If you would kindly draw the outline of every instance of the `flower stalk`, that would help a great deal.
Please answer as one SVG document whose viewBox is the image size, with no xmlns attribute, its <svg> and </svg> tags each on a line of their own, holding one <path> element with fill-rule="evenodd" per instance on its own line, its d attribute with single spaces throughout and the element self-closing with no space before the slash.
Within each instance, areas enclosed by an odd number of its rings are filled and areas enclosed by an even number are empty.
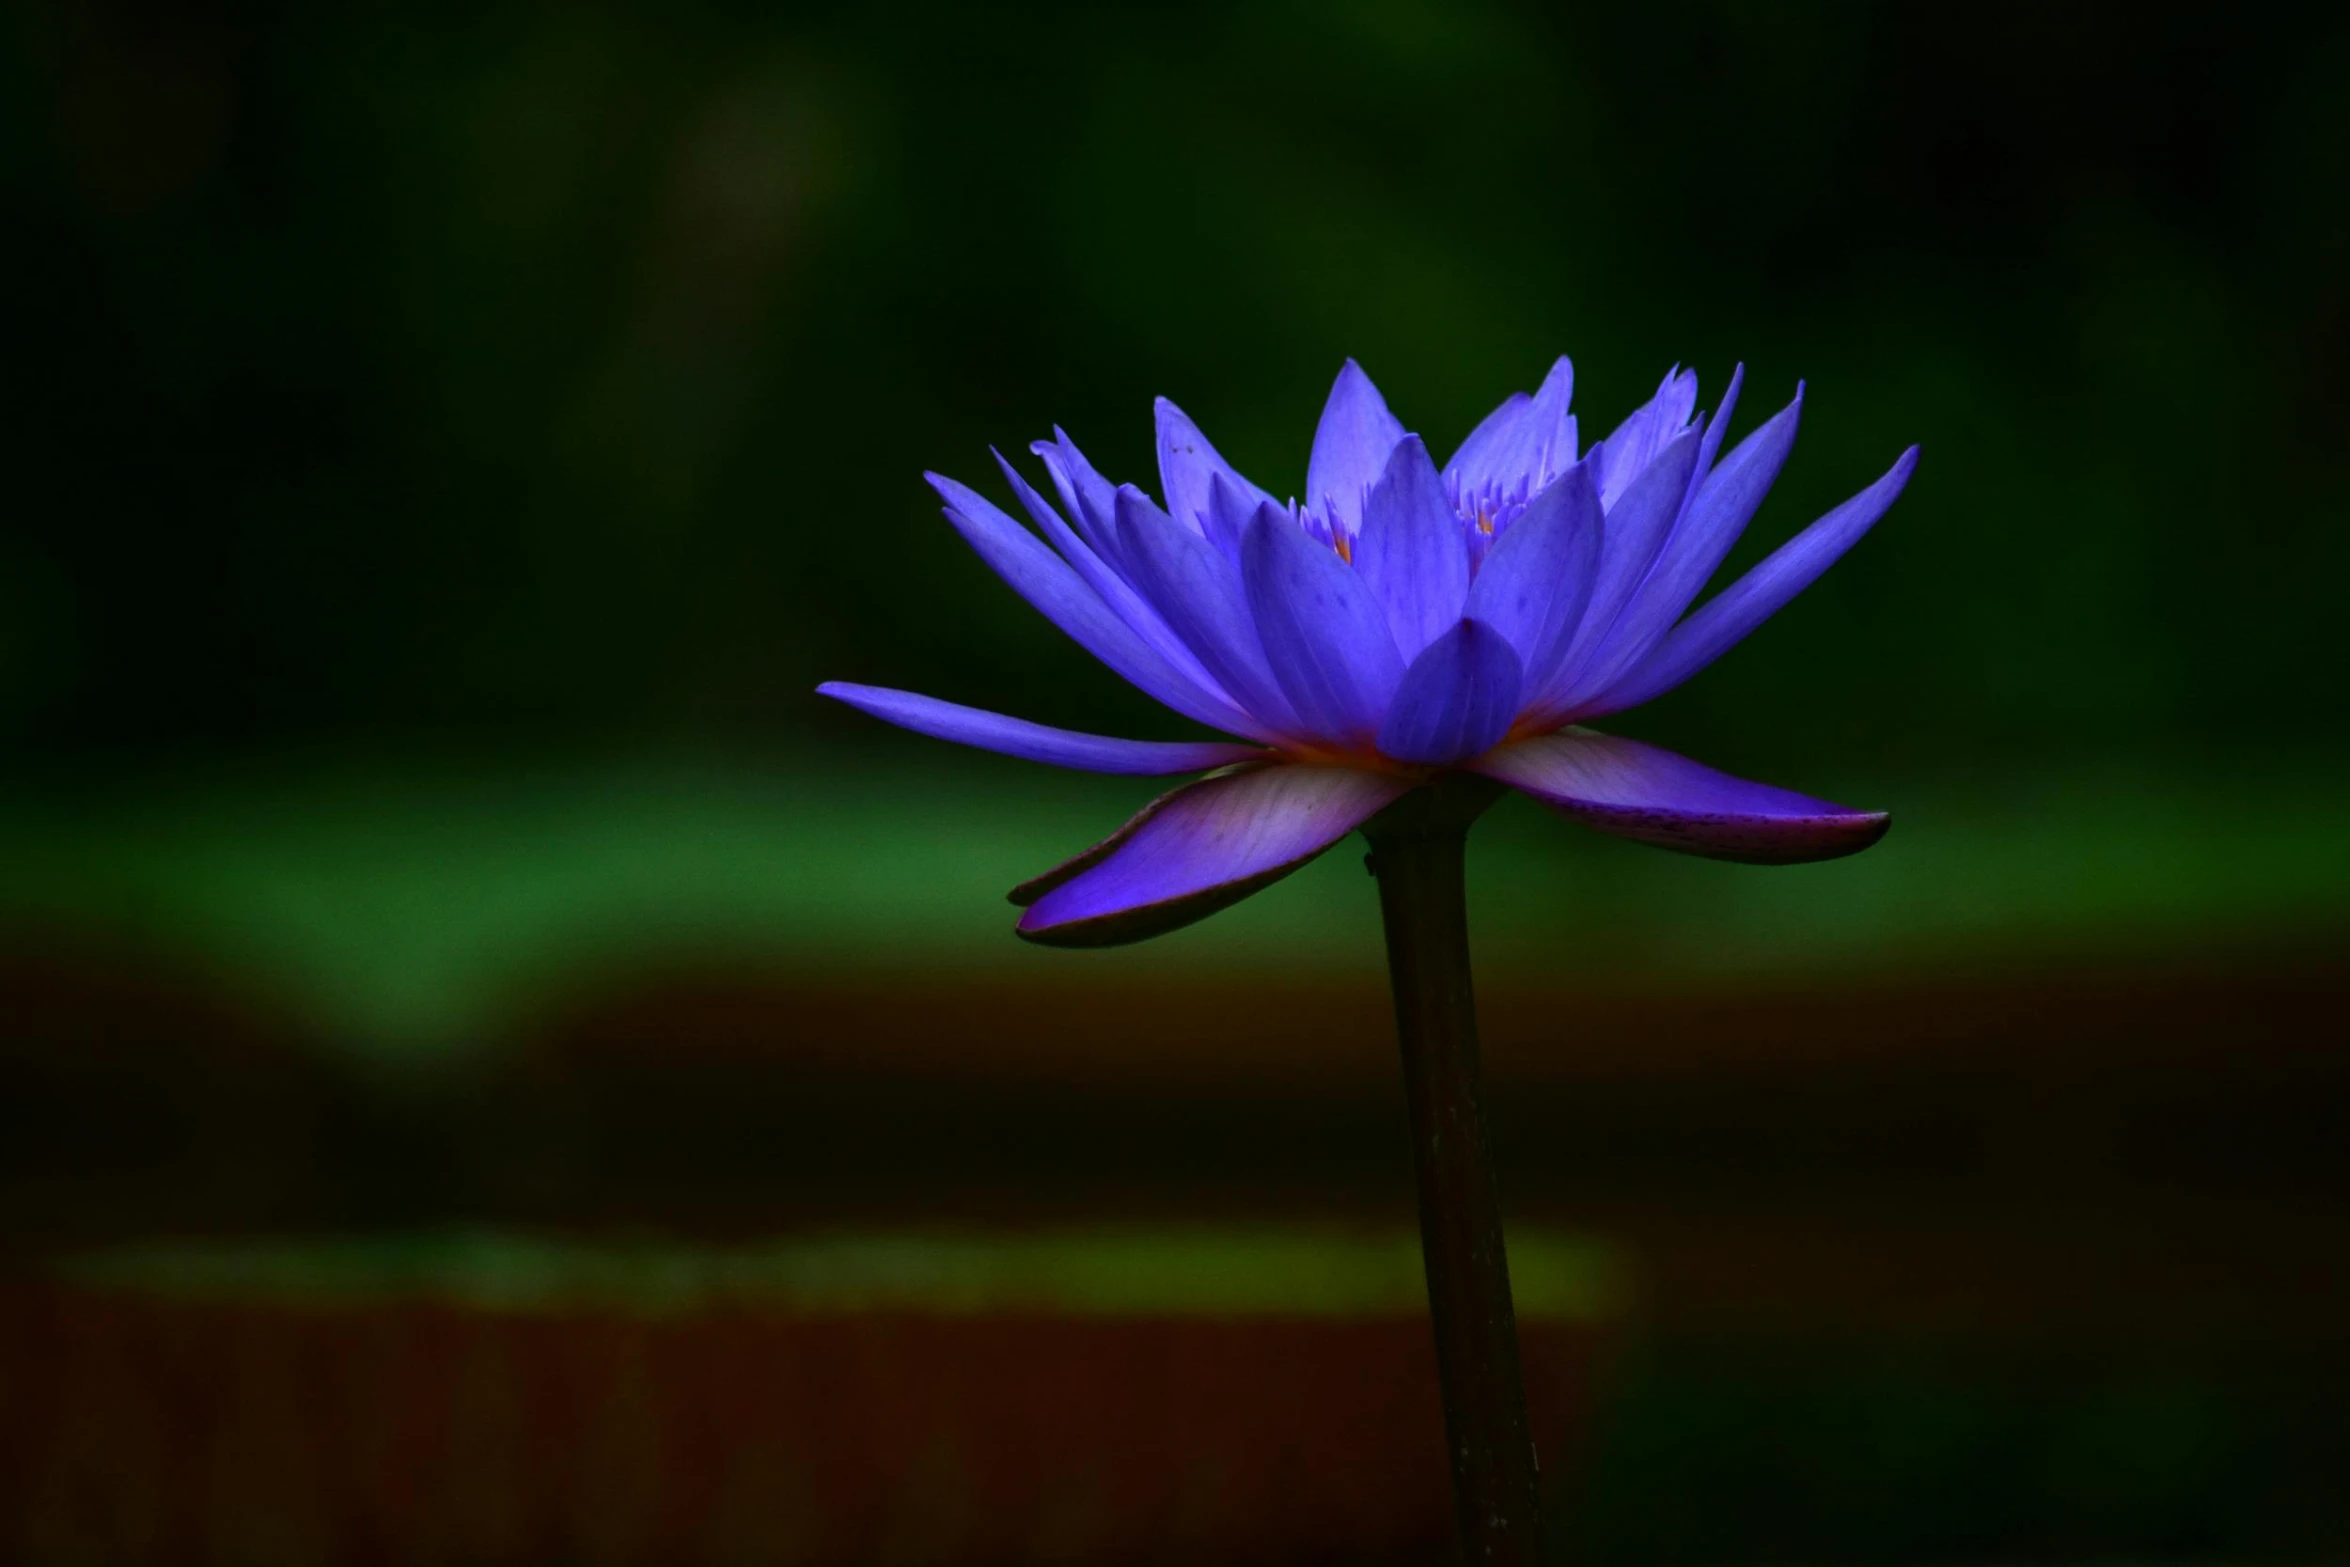
<svg viewBox="0 0 2350 1567">
<path fill-rule="evenodd" d="M 1538 1469 L 1528 1416 L 1498 1197 L 1481 1100 L 1481 1070 L 1466 914 L 1464 866 L 1468 824 L 1502 791 L 1475 778 L 1455 774 L 1400 800 L 1365 826 L 1372 848 L 1366 863 L 1379 886 L 1411 1125 L 1426 1275 L 1463 1561 L 1481 1567 L 1533 1567 L 1542 1560 Z"/>
</svg>

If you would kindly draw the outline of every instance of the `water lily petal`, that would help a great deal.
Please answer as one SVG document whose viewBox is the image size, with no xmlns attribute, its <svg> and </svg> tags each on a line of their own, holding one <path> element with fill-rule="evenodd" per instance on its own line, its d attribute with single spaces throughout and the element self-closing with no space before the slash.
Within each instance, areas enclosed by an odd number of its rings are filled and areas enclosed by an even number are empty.
<svg viewBox="0 0 2350 1567">
<path fill-rule="evenodd" d="M 1061 501 L 1077 531 L 1105 562 L 1122 573 L 1127 569 L 1118 549 L 1111 524 L 1115 487 L 1092 466 L 1062 429 L 1056 425 L 1053 440 L 1033 442 L 1029 450 L 1043 461 Z"/>
<path fill-rule="evenodd" d="M 1009 586 L 1066 634 L 1127 681 L 1175 711 L 1214 728 L 1260 740 L 1272 739 L 1275 734 L 1217 691 L 1206 690 L 1176 669 L 1123 620 L 1049 547 L 994 506 L 982 503 L 970 511 L 955 503 L 944 508 L 946 516 L 980 556 Z M 948 486 L 955 482 L 932 474 L 933 485 Z"/>
<path fill-rule="evenodd" d="M 1360 576 L 1330 548 L 1311 539 L 1280 505 L 1261 504 L 1248 524 L 1242 547 L 1243 579 L 1248 602 L 1272 672 L 1311 736 L 1344 745 L 1368 744 L 1375 735 L 1405 670 L 1383 609 Z"/>
<path fill-rule="evenodd" d="M 1741 535 L 1782 468 L 1796 436 L 1802 401 L 1800 385 L 1793 402 L 1740 443 L 1716 470 L 1704 473 L 1702 449 L 1695 495 L 1611 633 L 1607 659 L 1595 666 L 1586 684 L 1588 689 L 1605 689 L 1637 663 L 1665 635 L 1709 579 Z M 1704 439 L 1711 440 L 1720 426 L 1708 428 Z"/>
<path fill-rule="evenodd" d="M 1537 486 L 1544 485 L 1578 460 L 1576 421 L 1570 410 L 1573 387 L 1572 363 L 1563 355 L 1556 361 L 1536 393 L 1525 430 L 1530 466 L 1525 470 L 1533 476 Z"/>
<path fill-rule="evenodd" d="M 1684 430 L 1648 466 L 1621 500 L 1607 509 L 1601 559 L 1584 617 L 1554 675 L 1529 696 L 1528 708 L 1541 712 L 1567 704 L 1590 686 L 1590 675 L 1613 649 L 1615 628 L 1624 607 L 1647 575 L 1673 528 L 1687 494 L 1701 436 L 1697 430 Z"/>
<path fill-rule="evenodd" d="M 1003 473 L 1022 505 L 1060 555 L 1117 616 L 1186 679 L 1220 701 L 1229 702 L 1228 696 L 1154 610 L 1119 572 L 1098 555 L 1000 452 L 994 453 Z M 982 496 L 950 480 L 933 483 L 950 504 L 966 510 L 990 505 Z"/>
<path fill-rule="evenodd" d="M 1408 666 L 1376 740 L 1380 753 L 1400 761 L 1442 766 L 1476 757 L 1502 740 L 1518 711 L 1523 674 L 1517 654 L 1502 633 L 1474 619 L 1464 618 L 1431 644 Z"/>
<path fill-rule="evenodd" d="M 820 694 L 917 733 L 1060 767 L 1108 774 L 1158 776 L 1198 772 L 1265 757 L 1263 750 L 1230 742 L 1148 742 L 1068 731 L 904 691 L 830 681 L 816 688 Z"/>
<path fill-rule="evenodd" d="M 1577 424 L 1569 410 L 1574 382 L 1571 361 L 1563 356 L 1556 360 L 1535 395 L 1515 394 L 1475 429 L 1446 466 L 1445 476 L 1465 493 L 1491 488 L 1529 492 L 1542 488 L 1577 460 Z"/>
<path fill-rule="evenodd" d="M 1116 526 L 1130 563 L 1134 584 L 1217 681 L 1251 717 L 1280 735 L 1300 736 L 1303 726 L 1271 672 L 1251 616 L 1238 567 L 1204 538 L 1174 522 L 1134 486 L 1122 486 L 1116 496 Z"/>
<path fill-rule="evenodd" d="M 1244 518 L 1259 503 L 1274 500 L 1225 461 L 1186 414 L 1163 396 L 1155 401 L 1158 459 L 1166 510 L 1177 520 L 1198 531 L 1207 532 L 1211 482 L 1221 477 L 1248 500 L 1241 514 Z"/>
<path fill-rule="evenodd" d="M 1831 859 L 1867 848 L 1883 836 L 1889 824 L 1888 814 L 1856 811 L 1779 788 L 1742 780 L 1648 744 L 1577 728 L 1511 744 L 1477 760 L 1470 769 L 1515 788 L 1568 817 L 1610 834 L 1703 857 L 1762 864 L 1786 864 Z"/>
<path fill-rule="evenodd" d="M 1084 867 L 1035 899 L 1019 921 L 1018 934 L 1041 944 L 1078 947 L 1119 945 L 1168 932 L 1226 908 L 1301 867 L 1413 787 L 1409 779 L 1353 769 L 1283 765 L 1237 771 L 1198 781 L 1164 798 L 1123 829 L 1099 856 L 1079 856 Z"/>
<path fill-rule="evenodd" d="M 1626 418 L 1606 439 L 1598 477 L 1603 503 L 1610 513 L 1659 454 L 1687 428 L 1694 409 L 1698 388 L 1695 374 L 1678 368 L 1668 374 L 1651 400 Z"/>
<path fill-rule="evenodd" d="M 1367 374 L 1350 358 L 1343 364 L 1320 419 L 1309 460 L 1307 505 L 1330 508 L 1343 533 L 1352 534 L 1359 526 L 1366 492 L 1379 478 L 1395 445 L 1405 434 Z"/>
<path fill-rule="evenodd" d="M 1867 532 L 1901 493 L 1915 465 L 1918 449 L 1912 446 L 1880 480 L 1819 519 L 1682 622 L 1622 678 L 1578 709 L 1589 716 L 1622 710 L 1664 694 L 1709 665 L 1809 585 Z"/>
<path fill-rule="evenodd" d="M 1400 653 L 1408 662 L 1460 619 L 1471 577 L 1465 531 L 1450 504 L 1441 479 L 1420 438 L 1408 435 L 1395 444 L 1364 504 L 1360 532 L 1352 547 L 1352 563 L 1385 609 Z"/>
<path fill-rule="evenodd" d="M 1157 813 L 1202 780 L 1191 780 L 1172 788 L 1149 802 L 1106 838 L 1043 873 L 1014 887 L 1007 895 L 1007 901 L 1022 909 L 1107 859 Z M 1267 765 L 1262 762 L 1240 763 L 1209 775 L 1213 777 L 1228 776 Z"/>
<path fill-rule="evenodd" d="M 1241 544 L 1249 522 L 1260 504 L 1276 504 L 1259 498 L 1219 473 L 1211 479 L 1206 511 L 1202 518 L 1205 535 L 1224 557 L 1238 567 L 1241 559 Z"/>
<path fill-rule="evenodd" d="M 1464 490 L 1474 490 L 1496 481 L 1519 441 L 1520 426 L 1528 417 L 1534 401 L 1528 393 L 1517 392 L 1510 395 L 1470 432 L 1443 469 L 1444 477 Z"/>
<path fill-rule="evenodd" d="M 1468 594 L 1467 614 L 1502 633 L 1519 655 L 1526 689 L 1537 690 L 1557 668 L 1583 618 L 1598 569 L 1604 526 L 1599 499 L 1588 464 L 1578 463 L 1547 486 L 1493 544 Z"/>
<path fill-rule="evenodd" d="M 1719 447 L 1730 426 L 1742 388 L 1744 365 L 1740 363 L 1734 367 L 1731 379 L 1702 440 L 1697 465 L 1697 473 L 1700 480 L 1712 471 Z M 1800 399 L 1801 386 L 1799 382 L 1798 395 Z"/>
</svg>

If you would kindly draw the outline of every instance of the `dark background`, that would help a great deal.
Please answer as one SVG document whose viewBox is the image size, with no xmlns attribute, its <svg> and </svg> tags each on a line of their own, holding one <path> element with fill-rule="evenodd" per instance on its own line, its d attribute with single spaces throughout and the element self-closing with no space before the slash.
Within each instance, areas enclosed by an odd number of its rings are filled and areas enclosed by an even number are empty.
<svg viewBox="0 0 2350 1567">
<path fill-rule="evenodd" d="M 1774 632 L 1653 719 L 1696 749 L 1734 736 L 1792 757 L 1828 748 L 1941 763 L 2292 744 L 2332 729 L 2320 691 L 2346 545 L 2330 471 L 2350 335 L 2348 36 L 2249 8 L 2219 27 L 2070 8 L 1579 8 L 1310 6 L 1054 12 L 876 4 L 795 18 L 772 7 L 571 7 L 474 19 L 410 8 L 64 7 L 17 22 L 7 67 L 9 591 L 6 733 L 48 759 L 368 740 L 753 741 L 835 725 L 807 696 L 819 677 L 921 685 L 1075 722 L 1151 722 L 964 558 L 918 479 L 930 467 L 991 481 L 986 452 L 1068 426 L 1112 473 L 1148 475 L 1149 397 L 1171 394 L 1268 486 L 1294 489 L 1323 391 L 1351 353 L 1439 446 L 1571 351 L 1587 422 L 1604 429 L 1679 361 L 1714 388 L 1743 359 L 1754 418 L 1811 382 L 1803 448 L 1760 532 L 1782 534 L 1922 443 L 1923 478 L 1884 531 Z"/>
<path fill-rule="evenodd" d="M 2350 26 L 2249 9 L 1278 4 L 1118 10 L 873 3 L 824 11 L 676 4 L 541 7 L 33 6 L 0 31 L 0 474 L 1 1177 L 22 1263 L 163 1235 L 432 1233 L 451 1223 L 721 1240 L 821 1224 L 1292 1213 L 1410 1218 L 1364 885 L 1334 872 L 1204 934 L 1100 961 L 1016 951 L 993 893 L 1103 830 L 1139 797 L 953 755 L 819 702 L 820 679 L 897 685 L 1082 729 L 1183 735 L 1004 591 L 938 519 L 924 468 L 998 490 L 989 458 L 1064 424 L 1106 471 L 1150 487 L 1150 397 L 1169 394 L 1268 489 L 1298 489 L 1320 399 L 1349 354 L 1440 450 L 1567 351 L 1586 436 L 1603 433 L 1678 361 L 1718 388 L 1745 363 L 1744 430 L 1808 382 L 1804 437 L 1734 569 L 1922 445 L 1919 476 L 1876 534 L 1738 653 L 1621 727 L 1743 774 L 1896 812 L 1877 855 L 1794 882 L 1585 847 L 1527 811 L 1492 829 L 1496 1109 L 1517 1208 L 1617 1247 L 1649 1283 L 1602 1380 L 1570 1534 L 1591 1560 L 2291 1554 L 2350 1548 L 2350 1506 L 2319 1471 L 2318 1411 L 2350 1391 L 2340 945 L 2349 918 L 2339 686 L 2350 303 Z"/>
</svg>

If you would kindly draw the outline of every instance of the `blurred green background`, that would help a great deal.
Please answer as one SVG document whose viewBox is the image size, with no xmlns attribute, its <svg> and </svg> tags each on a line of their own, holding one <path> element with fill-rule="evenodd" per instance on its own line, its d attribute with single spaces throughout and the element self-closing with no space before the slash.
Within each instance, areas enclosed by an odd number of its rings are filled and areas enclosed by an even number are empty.
<svg viewBox="0 0 2350 1567">
<path fill-rule="evenodd" d="M 2214 18 L 2066 7 L 1343 5 L 977 8 L 917 0 L 857 7 L 33 5 L 0 27 L 0 168 L 14 221 L 0 256 L 0 1200 L 13 1278 L 59 1290 L 58 1258 L 164 1240 L 276 1236 L 334 1262 L 351 1237 L 509 1234 L 721 1247 L 772 1235 L 1106 1223 L 1412 1222 L 1371 895 L 1348 849 L 1208 926 L 1121 954 L 1038 953 L 1012 940 L 1002 890 L 1104 833 L 1149 791 L 947 750 L 820 702 L 820 679 L 902 686 L 1059 725 L 1159 738 L 1188 732 L 1037 619 L 940 522 L 923 469 L 997 489 L 990 457 L 1064 425 L 1106 471 L 1152 487 L 1150 398 L 1169 394 L 1268 489 L 1294 491 L 1329 378 L 1353 354 L 1439 449 L 1569 352 L 1586 432 L 1605 431 L 1675 363 L 1748 375 L 1743 430 L 1808 382 L 1804 436 L 1733 571 L 1921 444 L 1909 494 L 1850 558 L 1706 676 L 1615 726 L 1744 775 L 1895 812 L 1894 835 L 1856 861 L 1765 873 L 1601 842 L 1516 804 L 1479 829 L 1472 885 L 1513 1213 L 1601 1248 L 1627 1278 L 1560 1484 L 1567 1548 L 1600 1562 L 2350 1551 L 2350 1506 L 2318 1477 L 2313 1410 L 2350 1392 L 2350 1083 L 2338 1045 L 2350 862 L 2337 674 L 2350 529 L 2338 473 L 2350 339 L 2350 26 L 2245 9 Z M 29 1437 L 0 1452 L 0 1532 L 76 1550 Z"/>
</svg>

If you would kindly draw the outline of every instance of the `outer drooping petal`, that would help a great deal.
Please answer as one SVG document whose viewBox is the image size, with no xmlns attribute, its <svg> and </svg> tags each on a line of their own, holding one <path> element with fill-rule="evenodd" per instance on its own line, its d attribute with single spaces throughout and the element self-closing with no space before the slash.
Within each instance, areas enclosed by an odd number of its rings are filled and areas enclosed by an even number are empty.
<svg viewBox="0 0 2350 1567">
<path fill-rule="evenodd" d="M 1375 735 L 1404 672 L 1384 611 L 1360 577 L 1331 549 L 1309 538 L 1283 507 L 1268 503 L 1258 508 L 1243 537 L 1242 564 L 1246 594 L 1268 662 L 1304 726 L 1314 736 L 1344 745 L 1367 744 Z"/>
<path fill-rule="evenodd" d="M 817 687 L 819 693 L 917 733 L 1061 767 L 1109 774 L 1163 776 L 1201 771 L 1265 757 L 1262 749 L 1225 742 L 1147 742 L 1092 735 L 1059 729 L 903 691 L 830 681 Z"/>
<path fill-rule="evenodd" d="M 1042 944 L 1079 947 L 1116 945 L 1162 934 L 1226 908 L 1299 868 L 1412 787 L 1408 779 L 1352 769 L 1286 765 L 1243 770 L 1198 781 L 1160 801 L 1123 829 L 1104 854 L 1081 856 L 1071 864 L 1082 867 L 1035 898 L 1018 923 L 1021 936 Z"/>
<path fill-rule="evenodd" d="M 1494 543 L 1470 590 L 1466 614 L 1500 631 L 1521 658 L 1524 691 L 1538 691 L 1563 662 L 1572 636 L 1584 617 L 1600 559 L 1604 522 L 1588 464 L 1577 464 L 1556 479 Z"/>
<path fill-rule="evenodd" d="M 1514 394 L 1473 430 L 1447 465 L 1444 474 L 1466 493 L 1522 485 L 1536 490 L 1576 461 L 1576 423 L 1569 411 L 1573 384 L 1572 363 L 1563 356 L 1556 361 L 1535 395 Z"/>
<path fill-rule="evenodd" d="M 1400 761 L 1437 766 L 1452 765 L 1480 755 L 1502 740 L 1518 710 L 1523 675 L 1516 653 L 1502 634 L 1476 620 L 1465 618 L 1429 645 L 1406 671 L 1378 735 L 1379 752 Z"/>
<path fill-rule="evenodd" d="M 1405 433 L 1366 374 L 1350 357 L 1340 371 L 1321 417 L 1309 459 L 1307 507 L 1326 507 L 1342 533 L 1352 534 L 1359 525 L 1366 491 L 1379 479 L 1391 451 Z"/>
<path fill-rule="evenodd" d="M 1621 679 L 1578 709 L 1590 715 L 1626 709 L 1664 694 L 1713 662 L 1810 584 L 1868 531 L 1899 495 L 1916 463 L 1917 449 L 1912 447 L 1873 485 L 1826 514 L 1681 623 Z"/>
<path fill-rule="evenodd" d="M 1364 504 L 1360 532 L 1352 547 L 1352 563 L 1385 609 L 1401 656 L 1408 661 L 1460 619 L 1470 583 L 1470 565 L 1463 527 L 1451 507 L 1438 472 L 1418 436 L 1407 436 L 1395 444 Z"/>
<path fill-rule="evenodd" d="M 1122 677 L 1169 708 L 1210 726 L 1259 739 L 1271 738 L 1273 731 L 1217 693 L 1206 690 L 1177 670 L 1122 619 L 1059 556 L 998 509 L 983 502 L 970 511 L 957 504 L 944 508 L 948 519 L 1003 580 L 1048 619 Z"/>
<path fill-rule="evenodd" d="M 1193 422 L 1166 397 L 1156 401 L 1158 460 L 1166 509 L 1175 519 L 1201 532 L 1206 530 L 1211 482 L 1220 477 L 1249 499 L 1247 510 L 1274 499 L 1249 481 L 1219 455 Z"/>
<path fill-rule="evenodd" d="M 1570 818 L 1614 835 L 1704 857 L 1762 864 L 1783 864 L 1829 859 L 1859 851 L 1881 839 L 1890 822 L 1887 814 L 1860 812 L 1767 785 L 1745 781 L 1650 745 L 1580 729 L 1570 729 L 1506 746 L 1479 760 L 1472 770 L 1517 789 Z"/>
</svg>

